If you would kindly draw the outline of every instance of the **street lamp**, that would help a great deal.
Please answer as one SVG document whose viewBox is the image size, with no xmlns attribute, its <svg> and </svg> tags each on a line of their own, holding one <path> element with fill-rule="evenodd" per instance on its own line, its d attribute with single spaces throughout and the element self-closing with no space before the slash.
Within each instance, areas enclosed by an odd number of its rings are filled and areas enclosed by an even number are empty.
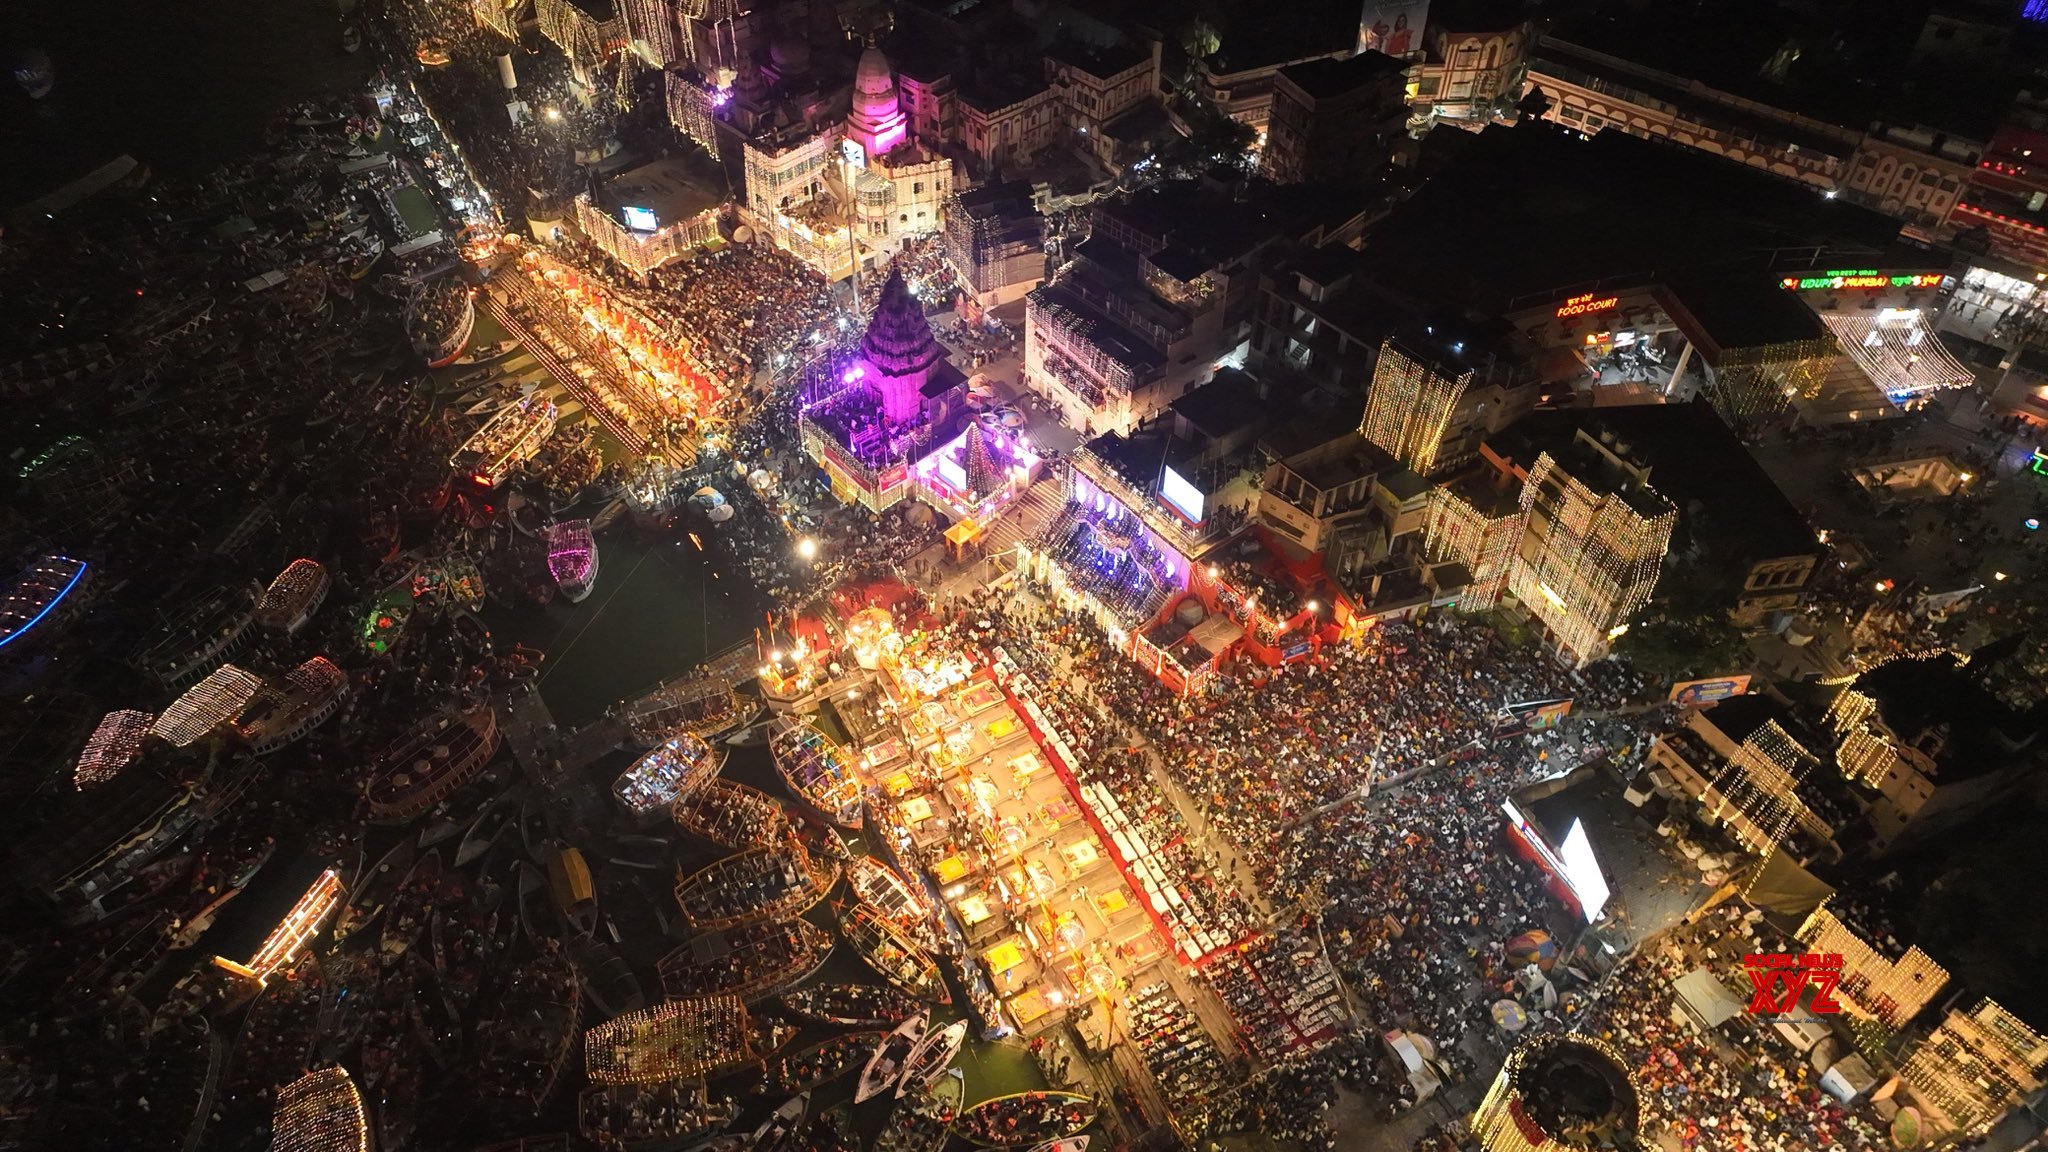
<svg viewBox="0 0 2048 1152">
<path fill-rule="evenodd" d="M 810 537 L 803 537 L 796 543 L 796 551 L 799 558 L 808 563 L 816 558 L 818 551 L 818 543 Z"/>
</svg>

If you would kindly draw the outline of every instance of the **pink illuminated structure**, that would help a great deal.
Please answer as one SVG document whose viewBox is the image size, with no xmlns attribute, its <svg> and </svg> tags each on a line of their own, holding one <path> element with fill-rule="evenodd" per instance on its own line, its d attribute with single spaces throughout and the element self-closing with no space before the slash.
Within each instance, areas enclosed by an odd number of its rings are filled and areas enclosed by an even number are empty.
<svg viewBox="0 0 2048 1152">
<path fill-rule="evenodd" d="M 550 528 L 548 538 L 548 563 L 550 572 L 565 595 L 572 603 L 585 599 L 593 587 L 599 571 L 598 555 L 589 520 L 578 519 L 559 523 Z"/>
<path fill-rule="evenodd" d="M 857 66 L 853 89 L 851 112 L 846 123 L 847 136 L 860 144 L 869 160 L 886 155 L 904 143 L 908 135 L 907 117 L 900 109 L 897 90 L 890 63 L 884 54 L 871 42 L 864 51 Z"/>
</svg>

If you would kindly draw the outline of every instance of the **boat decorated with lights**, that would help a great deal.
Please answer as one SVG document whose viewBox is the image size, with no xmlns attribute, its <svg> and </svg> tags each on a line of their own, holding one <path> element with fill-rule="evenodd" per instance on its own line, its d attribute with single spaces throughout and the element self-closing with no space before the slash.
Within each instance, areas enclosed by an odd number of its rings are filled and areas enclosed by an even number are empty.
<svg viewBox="0 0 2048 1152">
<path fill-rule="evenodd" d="M 656 965 L 665 990 L 671 998 L 687 998 L 724 993 L 734 995 L 750 1003 L 774 996 L 808 979 L 826 960 L 834 946 L 828 933 L 805 920 L 755 923 L 699 935 L 671 952 Z"/>
<path fill-rule="evenodd" d="M 315 655 L 287 673 L 280 681 L 265 684 L 238 717 L 235 728 L 255 756 L 267 756 L 300 739 L 331 718 L 349 697 L 351 684 L 345 672 L 324 657 Z"/>
<path fill-rule="evenodd" d="M 731 1122 L 737 1108 L 728 1100 L 712 1101 L 701 1078 L 678 1078 L 667 1081 L 597 1085 L 584 1090 L 578 1100 L 578 1126 L 584 1137 L 599 1148 L 681 1147 L 686 1141 L 713 1133 Z"/>
<path fill-rule="evenodd" d="M 628 814 L 638 819 L 650 818 L 671 807 L 679 800 L 690 796 L 716 776 L 723 767 L 726 757 L 725 751 L 692 734 L 684 733 L 672 737 L 643 755 L 617 779 L 613 787 L 614 798 Z"/>
<path fill-rule="evenodd" d="M 259 626 L 290 635 L 299 631 L 324 602 L 331 585 L 331 579 L 325 568 L 316 561 L 301 557 L 293 561 L 275 577 L 265 590 L 252 614 L 252 622 Z"/>
<path fill-rule="evenodd" d="M 465 476 L 483 488 L 495 488 L 503 484 L 514 471 L 533 458 L 555 430 L 559 412 L 553 400 L 535 391 L 502 407 L 450 456 L 450 467 L 460 476 Z"/>
<path fill-rule="evenodd" d="M 277 1152 L 367 1152 L 371 1144 L 370 1125 L 359 1090 L 344 1067 L 335 1066 L 308 1073 L 286 1085 L 278 1094 L 272 1117 L 272 1148 Z"/>
<path fill-rule="evenodd" d="M 872 984 L 830 983 L 817 985 L 784 995 L 779 1000 L 786 1009 L 802 1018 L 820 1023 L 842 1026 L 892 1027 L 922 1010 L 918 1002 L 892 987 Z"/>
<path fill-rule="evenodd" d="M 547 538 L 547 561 L 550 573 L 566 598 L 572 603 L 584 600 L 594 587 L 599 571 L 599 555 L 589 519 L 576 519 L 557 523 L 549 528 Z"/>
<path fill-rule="evenodd" d="M 649 1083 L 713 1076 L 760 1059 L 753 1047 L 754 1032 L 745 1004 L 735 995 L 716 995 L 668 1001 L 614 1018 L 585 1031 L 583 1048 L 587 1077 L 595 1084 Z"/>
<path fill-rule="evenodd" d="M 770 737 L 770 751 L 779 774 L 796 795 L 832 822 L 849 829 L 859 829 L 864 821 L 863 784 L 852 755 L 810 722 L 782 716 L 773 722 Z"/>
<path fill-rule="evenodd" d="M 38 633 L 54 633 L 87 599 L 80 593 L 86 582 L 89 565 L 85 562 L 61 555 L 52 554 L 41 557 L 20 573 L 0 596 L 0 651 L 21 642 Z"/>
<path fill-rule="evenodd" d="M 919 886 L 873 856 L 860 855 L 850 860 L 846 866 L 848 885 L 863 903 L 900 928 L 921 946 L 930 947 L 936 943 L 932 929 L 932 908 Z"/>
<path fill-rule="evenodd" d="M 942 1078 L 927 1091 L 900 1099 L 873 1147 L 873 1152 L 941 1152 L 951 1135 L 950 1126 L 960 1113 L 965 1093 L 964 1074 L 954 1071 Z"/>
<path fill-rule="evenodd" d="M 678 799 L 670 810 L 675 823 L 686 832 L 730 850 L 743 851 L 775 846 L 790 826 L 780 802 L 772 796 L 746 785 L 722 778 L 713 778 L 693 792 Z"/>
<path fill-rule="evenodd" d="M 462 711 L 447 709 L 435 715 L 391 746 L 364 787 L 370 820 L 380 823 L 403 823 L 425 813 L 474 776 L 497 751 L 499 740 L 495 717 L 489 707 Z"/>
<path fill-rule="evenodd" d="M 429 368 L 441 368 L 452 364 L 459 358 L 473 331 L 476 317 L 472 291 L 458 277 L 442 277 L 419 287 L 412 295 L 405 310 L 404 325 L 415 352 L 427 361 Z"/>
<path fill-rule="evenodd" d="M 729 683 L 712 676 L 694 674 L 670 681 L 627 705 L 623 715 L 631 737 L 640 744 L 651 746 L 682 732 L 710 738 L 749 721 L 763 708 L 758 699 L 737 694 Z"/>
<path fill-rule="evenodd" d="M 950 1067 L 964 1045 L 968 1031 L 968 1021 L 960 1020 L 940 1029 L 925 1033 L 904 1060 L 901 1078 L 896 1085 L 895 1096 L 900 1099 L 917 1095 L 934 1086 Z"/>
<path fill-rule="evenodd" d="M 886 1040 L 875 1048 L 862 1071 L 854 1098 L 856 1105 L 892 1089 L 904 1075 L 906 1060 L 922 1041 L 929 1027 L 929 1014 L 922 1012 L 905 1021 L 887 1035 Z"/>
<path fill-rule="evenodd" d="M 835 1036 L 787 1056 L 768 1062 L 764 1072 L 763 1088 L 770 1092 L 799 1092 L 812 1090 L 862 1067 L 888 1039 L 888 1034 L 878 1031 L 858 1031 Z"/>
<path fill-rule="evenodd" d="M 869 966 L 902 991 L 922 1002 L 942 1005 L 950 1003 L 951 998 L 935 961 L 903 931 L 867 905 L 856 903 L 839 922 L 848 942 Z"/>
<path fill-rule="evenodd" d="M 762 920 L 778 920 L 798 916 L 823 900 L 838 879 L 838 867 L 829 861 L 817 859 L 804 849 L 792 830 L 781 845 L 750 849 L 719 860 L 676 883 L 675 897 L 691 927 L 700 931 L 722 929 Z"/>
<path fill-rule="evenodd" d="M 987 1100 L 963 1112 L 952 1125 L 954 1134 L 975 1144 L 988 1147 L 1027 1147 L 1074 1136 L 1094 1122 L 1098 1107 L 1090 1097 L 1073 1092 L 1041 1091 L 1012 1094 Z"/>
</svg>

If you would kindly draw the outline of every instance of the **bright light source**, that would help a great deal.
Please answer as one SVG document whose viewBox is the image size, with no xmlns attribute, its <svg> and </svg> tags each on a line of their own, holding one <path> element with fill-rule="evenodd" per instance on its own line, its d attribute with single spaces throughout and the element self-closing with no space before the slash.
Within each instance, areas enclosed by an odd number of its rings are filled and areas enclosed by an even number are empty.
<svg viewBox="0 0 2048 1152">
<path fill-rule="evenodd" d="M 1997 571 L 1993 573 L 1994 581 L 2002 582 L 2008 579 L 2008 573 L 2001 571 Z"/>
<path fill-rule="evenodd" d="M 1306 608 L 1311 614 L 1320 611 L 1320 602 L 1314 599 L 1307 601 Z"/>
<path fill-rule="evenodd" d="M 1607 638 L 1611 640 L 1618 638 L 1627 633 L 1631 625 L 1625 622 L 1614 627 L 1608 630 L 1607 634 Z"/>
<path fill-rule="evenodd" d="M 559 121 L 562 115 L 559 108 L 549 107 L 545 109 L 545 117 L 551 121 Z"/>
<path fill-rule="evenodd" d="M 818 543 L 810 537 L 803 537 L 796 543 L 796 550 L 798 557 L 808 562 L 812 560 L 818 555 Z"/>
</svg>

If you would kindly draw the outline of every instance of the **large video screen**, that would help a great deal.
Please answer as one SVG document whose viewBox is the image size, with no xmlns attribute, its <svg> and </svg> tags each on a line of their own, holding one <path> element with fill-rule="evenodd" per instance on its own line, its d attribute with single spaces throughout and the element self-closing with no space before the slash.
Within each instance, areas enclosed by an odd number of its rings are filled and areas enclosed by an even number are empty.
<svg viewBox="0 0 2048 1152">
<path fill-rule="evenodd" d="M 1190 521 L 1198 524 L 1203 521 L 1205 513 L 1205 495 L 1171 467 L 1167 466 L 1164 470 L 1161 491 L 1162 498 Z"/>
<path fill-rule="evenodd" d="M 659 229 L 658 219 L 653 210 L 647 208 L 629 206 L 622 208 L 622 214 L 627 228 L 636 231 L 653 232 Z"/>
<path fill-rule="evenodd" d="M 1597 919 L 1611 893 L 1591 846 L 1581 820 L 1575 818 L 1560 848 L 1565 881 L 1577 897 L 1588 922 Z"/>
</svg>

